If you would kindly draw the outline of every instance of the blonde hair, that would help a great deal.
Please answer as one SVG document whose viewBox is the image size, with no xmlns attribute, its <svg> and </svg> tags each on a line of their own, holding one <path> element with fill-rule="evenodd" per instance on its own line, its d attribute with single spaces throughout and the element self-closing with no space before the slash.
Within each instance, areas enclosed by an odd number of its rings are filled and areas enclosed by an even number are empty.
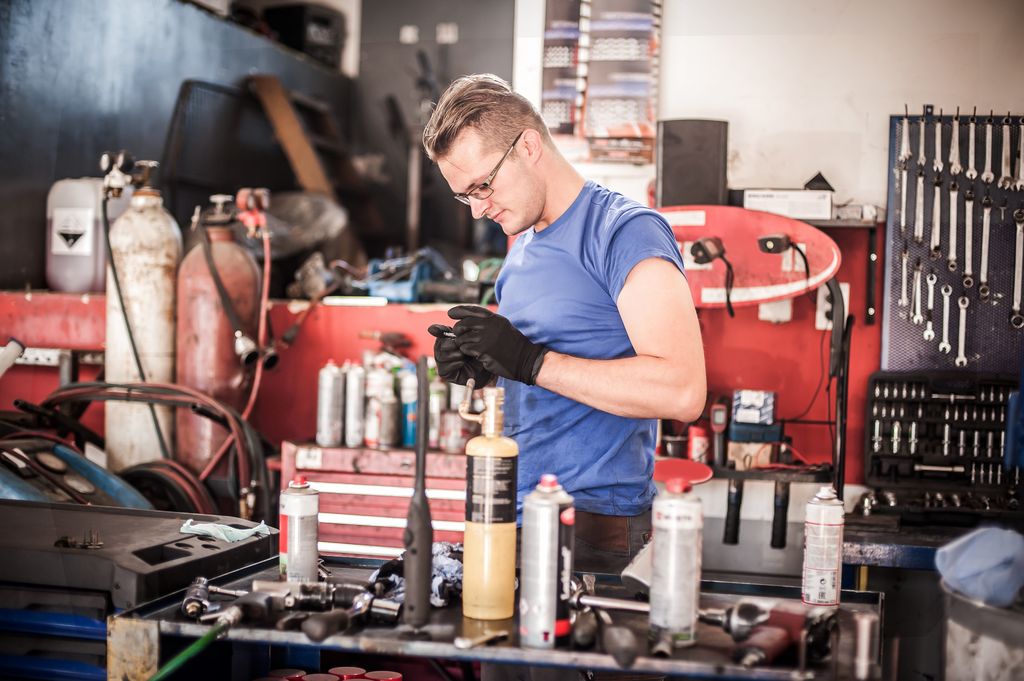
<svg viewBox="0 0 1024 681">
<path fill-rule="evenodd" d="M 524 129 L 531 128 L 540 132 L 545 142 L 551 144 L 550 136 L 542 117 L 526 98 L 512 90 L 506 81 L 492 74 L 477 74 L 457 78 L 441 96 L 423 132 L 422 142 L 427 155 L 433 161 L 446 156 L 461 132 L 468 128 L 475 129 L 489 148 L 505 150 Z"/>
</svg>

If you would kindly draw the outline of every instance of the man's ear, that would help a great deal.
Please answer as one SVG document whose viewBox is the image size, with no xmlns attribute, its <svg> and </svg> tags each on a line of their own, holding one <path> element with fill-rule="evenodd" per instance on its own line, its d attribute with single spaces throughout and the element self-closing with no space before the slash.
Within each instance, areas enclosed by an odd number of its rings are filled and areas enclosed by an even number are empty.
<svg viewBox="0 0 1024 681">
<path fill-rule="evenodd" d="M 524 132 L 522 138 L 522 145 L 525 153 L 523 155 L 531 164 L 539 161 L 543 154 L 544 150 L 544 143 L 542 135 L 536 130 L 528 127 Z"/>
</svg>

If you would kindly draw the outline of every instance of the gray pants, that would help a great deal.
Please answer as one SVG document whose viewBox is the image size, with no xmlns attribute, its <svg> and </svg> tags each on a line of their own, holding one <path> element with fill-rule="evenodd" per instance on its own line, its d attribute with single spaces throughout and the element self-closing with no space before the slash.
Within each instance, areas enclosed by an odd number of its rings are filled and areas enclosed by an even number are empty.
<svg viewBox="0 0 1024 681">
<path fill-rule="evenodd" d="M 650 512 L 630 517 L 601 516 L 577 511 L 575 528 L 574 567 L 575 572 L 600 573 L 618 575 L 649 539 L 651 530 Z M 488 664 L 481 664 L 481 681 L 570 681 L 596 679 L 602 681 L 627 681 L 660 679 L 665 677 L 615 672 L 593 672 L 560 668 Z"/>
</svg>

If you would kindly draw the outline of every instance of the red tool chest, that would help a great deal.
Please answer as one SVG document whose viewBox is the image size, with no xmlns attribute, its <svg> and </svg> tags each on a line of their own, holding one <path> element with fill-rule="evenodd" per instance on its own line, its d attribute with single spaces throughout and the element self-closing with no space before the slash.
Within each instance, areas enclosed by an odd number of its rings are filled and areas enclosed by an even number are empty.
<svg viewBox="0 0 1024 681">
<path fill-rule="evenodd" d="M 282 445 L 282 481 L 291 480 L 296 474 L 303 475 L 320 494 L 319 515 L 319 550 L 321 554 L 388 558 L 400 555 L 404 549 L 403 533 L 414 481 L 415 452 L 404 449 L 326 448 L 311 444 L 284 441 Z M 434 528 L 434 541 L 462 542 L 465 511 L 465 474 L 466 460 L 465 455 L 429 452 L 427 456 L 426 490 Z"/>
</svg>

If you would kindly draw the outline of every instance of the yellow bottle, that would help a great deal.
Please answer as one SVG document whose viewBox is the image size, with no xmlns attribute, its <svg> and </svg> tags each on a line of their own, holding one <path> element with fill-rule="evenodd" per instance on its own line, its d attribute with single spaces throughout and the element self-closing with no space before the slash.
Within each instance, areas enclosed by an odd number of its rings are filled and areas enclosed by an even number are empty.
<svg viewBox="0 0 1024 681">
<path fill-rule="evenodd" d="M 485 408 L 480 414 L 468 413 L 472 385 L 467 385 L 467 400 L 461 406 L 459 412 L 464 418 L 481 423 L 483 433 L 467 442 L 467 494 L 464 542 L 463 616 L 483 620 L 507 619 L 513 617 L 516 546 L 516 504 L 518 447 L 514 440 L 502 436 L 504 392 L 502 388 L 488 387 L 483 389 Z"/>
</svg>

